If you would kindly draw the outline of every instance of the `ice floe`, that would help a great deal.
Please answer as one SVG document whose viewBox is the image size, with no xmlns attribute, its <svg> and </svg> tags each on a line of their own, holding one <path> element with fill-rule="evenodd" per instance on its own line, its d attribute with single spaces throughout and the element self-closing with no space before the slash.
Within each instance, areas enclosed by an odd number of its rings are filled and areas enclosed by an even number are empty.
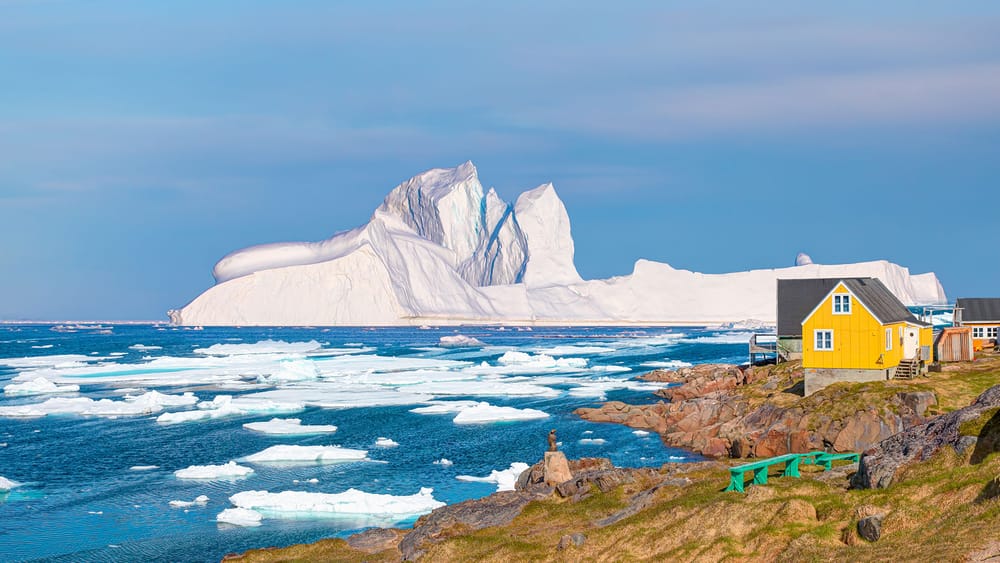
<svg viewBox="0 0 1000 563">
<path fill-rule="evenodd" d="M 187 406 L 197 403 L 198 398 L 189 392 L 179 395 L 162 394 L 156 391 L 150 391 L 138 396 L 127 396 L 121 401 L 107 399 L 95 400 L 84 397 L 69 398 L 55 397 L 40 403 L 0 407 L 0 417 L 40 417 L 48 415 L 66 415 L 70 414 L 109 417 L 124 416 L 135 416 L 152 414 L 162 411 L 165 407 Z"/>
<path fill-rule="evenodd" d="M 290 343 L 285 341 L 264 340 L 253 344 L 214 344 L 205 348 L 195 348 L 192 353 L 204 355 L 219 356 L 253 355 L 260 354 L 303 354 L 321 349 L 323 345 L 314 340 Z"/>
<path fill-rule="evenodd" d="M 637 436 L 642 437 L 649 436 L 650 432 L 642 430 L 635 430 L 631 433 Z"/>
<path fill-rule="evenodd" d="M 661 360 L 659 361 L 649 361 L 641 363 L 640 366 L 644 367 L 662 369 L 676 369 L 686 367 L 692 367 L 692 363 L 679 360 Z"/>
<path fill-rule="evenodd" d="M 439 340 L 440 346 L 448 348 L 465 347 L 473 347 L 484 346 L 483 342 L 476 338 L 458 334 L 456 335 L 442 336 Z"/>
<path fill-rule="evenodd" d="M 174 476 L 180 479 L 201 480 L 227 480 L 245 477 L 254 472 L 252 468 L 238 465 L 235 461 L 229 461 L 228 463 L 220 465 L 192 465 L 187 468 L 174 471 Z"/>
<path fill-rule="evenodd" d="M 496 406 L 483 402 L 459 411 L 453 420 L 454 424 L 477 424 L 497 422 L 534 420 L 548 418 L 548 414 L 539 410 L 527 408 L 522 409 L 513 407 Z"/>
<path fill-rule="evenodd" d="M 293 418 L 287 419 L 274 418 L 265 422 L 255 422 L 243 424 L 243 428 L 267 434 L 282 435 L 300 435 L 330 433 L 337 431 L 337 426 L 331 425 L 301 425 L 301 419 Z"/>
<path fill-rule="evenodd" d="M 455 478 L 458 480 L 468 482 L 478 482 L 495 483 L 497 486 L 497 491 L 506 491 L 515 489 L 516 482 L 521 473 L 531 467 L 527 464 L 522 462 L 513 462 L 508 469 L 491 471 L 490 475 L 483 477 L 478 477 L 466 475 L 460 475 Z"/>
<path fill-rule="evenodd" d="M 239 509 L 247 509 L 271 517 L 294 517 L 303 515 L 324 516 L 365 516 L 383 519 L 388 522 L 397 521 L 427 513 L 446 504 L 433 498 L 433 488 L 421 488 L 418 494 L 403 496 L 369 493 L 352 488 L 340 493 L 328 493 L 293 491 L 286 491 L 275 493 L 264 491 L 245 491 L 232 495 L 228 500 Z"/>
<path fill-rule="evenodd" d="M 462 410 L 479 405 L 479 401 L 473 401 L 460 400 L 456 401 L 432 401 L 430 405 L 412 409 L 409 411 L 418 414 L 443 414 L 456 413 Z"/>
<path fill-rule="evenodd" d="M 154 470 L 160 467 L 156 465 L 137 465 L 129 467 L 129 471 L 147 471 Z"/>
<path fill-rule="evenodd" d="M 305 406 L 300 403 L 278 402 L 266 399 L 245 396 L 235 397 L 228 395 L 218 395 L 211 401 L 203 401 L 197 404 L 197 410 L 183 411 L 164 413 L 156 419 L 159 424 L 172 424 L 233 416 L 257 414 L 287 414 L 304 410 Z"/>
<path fill-rule="evenodd" d="M 0 475 L 0 491 L 8 491 L 17 487 L 21 485 L 21 483 L 8 479 Z"/>
<path fill-rule="evenodd" d="M 399 443 L 389 438 L 383 437 L 377 437 L 375 444 L 376 447 L 386 448 L 390 448 L 399 446 Z"/>
<path fill-rule="evenodd" d="M 367 460 L 368 451 L 331 446 L 275 445 L 256 453 L 243 457 L 240 461 L 252 463 L 285 462 L 303 462 L 330 463 L 360 461 Z"/>
<path fill-rule="evenodd" d="M 436 465 L 440 465 L 445 467 L 450 466 L 452 466 L 454 463 L 450 460 L 446 458 L 440 458 L 442 459 L 431 462 Z"/>
<path fill-rule="evenodd" d="M 602 445 L 607 443 L 607 440 L 600 438 L 585 438 L 579 440 L 579 443 L 585 445 Z"/>
<path fill-rule="evenodd" d="M 162 346 L 150 345 L 146 345 L 139 343 L 127 347 L 130 349 L 137 351 L 149 351 L 162 350 Z"/>
<path fill-rule="evenodd" d="M 260 526 L 263 517 L 259 512 L 244 508 L 230 508 L 224 510 L 216 516 L 216 521 L 219 523 L 228 524 L 236 526 L 249 527 Z"/>
<path fill-rule="evenodd" d="M 195 506 L 203 506 L 207 504 L 210 499 L 205 495 L 200 495 L 192 501 L 171 500 L 168 504 L 174 508 L 185 508 Z"/>
<path fill-rule="evenodd" d="M 4 386 L 4 393 L 10 395 L 34 395 L 45 394 L 74 393 L 79 391 L 80 387 L 74 384 L 64 385 L 58 385 L 50 381 L 43 377 L 39 377 L 20 383 L 14 383 Z"/>
</svg>

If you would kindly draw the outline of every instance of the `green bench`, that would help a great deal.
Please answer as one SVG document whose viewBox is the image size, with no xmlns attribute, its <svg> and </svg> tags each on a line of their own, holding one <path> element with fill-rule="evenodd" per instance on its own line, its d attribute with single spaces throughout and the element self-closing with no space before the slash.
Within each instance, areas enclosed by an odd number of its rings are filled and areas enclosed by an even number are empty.
<svg viewBox="0 0 1000 563">
<path fill-rule="evenodd" d="M 767 484 L 768 471 L 771 466 L 784 464 L 781 477 L 800 477 L 799 464 L 822 465 L 825 471 L 831 470 L 833 460 L 850 460 L 858 463 L 861 455 L 857 453 L 830 453 L 818 451 L 801 454 L 787 454 L 729 468 L 731 480 L 725 491 L 733 491 L 744 492 L 745 473 L 753 471 L 753 479 L 752 484 Z"/>
<path fill-rule="evenodd" d="M 732 491 L 745 492 L 744 487 L 745 473 L 753 471 L 753 484 L 767 484 L 768 471 L 771 466 L 781 464 L 785 465 L 781 476 L 792 477 L 801 477 L 798 470 L 802 454 L 787 454 L 729 468 L 731 480 L 725 491 Z"/>
</svg>

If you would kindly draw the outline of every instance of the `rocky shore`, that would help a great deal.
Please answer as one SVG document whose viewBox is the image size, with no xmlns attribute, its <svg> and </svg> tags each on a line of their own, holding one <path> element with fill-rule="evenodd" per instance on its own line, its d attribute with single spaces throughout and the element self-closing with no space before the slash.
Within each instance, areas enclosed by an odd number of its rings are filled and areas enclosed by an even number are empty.
<svg viewBox="0 0 1000 563">
<path fill-rule="evenodd" d="M 655 394 L 667 400 L 645 405 L 634 405 L 613 401 L 596 408 L 580 408 L 575 413 L 588 421 L 617 423 L 658 433 L 667 445 L 695 451 L 709 457 L 764 457 L 817 450 L 861 452 L 892 435 L 926 422 L 929 409 L 937 403 L 935 394 L 916 386 L 879 382 L 875 385 L 859 386 L 834 385 L 808 397 L 801 397 L 801 369 L 797 363 L 744 368 L 727 364 L 706 364 L 674 370 L 657 370 L 639 377 L 644 380 L 662 382 L 667 386 Z"/>
</svg>

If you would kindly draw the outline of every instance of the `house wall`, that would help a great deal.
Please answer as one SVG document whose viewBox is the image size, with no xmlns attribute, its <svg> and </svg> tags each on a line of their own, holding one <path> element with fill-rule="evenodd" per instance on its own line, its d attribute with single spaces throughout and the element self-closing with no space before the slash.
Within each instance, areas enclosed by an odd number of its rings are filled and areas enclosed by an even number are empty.
<svg viewBox="0 0 1000 563">
<path fill-rule="evenodd" d="M 891 379 L 895 372 L 895 368 L 875 369 L 870 370 L 860 369 L 804 369 L 804 395 L 808 396 L 817 391 L 832 384 L 842 382 L 853 382 L 858 383 L 862 382 L 883 381 Z"/>
<path fill-rule="evenodd" d="M 933 327 L 921 327 L 919 335 L 921 348 L 928 347 L 929 351 L 929 359 L 926 360 L 927 363 L 932 363 L 936 361 L 935 354 L 935 349 L 933 339 Z"/>
<path fill-rule="evenodd" d="M 833 295 L 850 294 L 843 284 L 839 284 L 809 316 L 803 322 L 803 368 L 850 370 L 882 370 L 897 367 L 902 356 L 902 347 L 899 336 L 900 327 L 906 326 L 903 322 L 883 325 L 852 295 L 851 314 L 833 314 Z M 820 351 L 815 349 L 815 330 L 833 330 L 833 351 Z M 892 350 L 886 350 L 885 328 L 892 328 Z"/>
<path fill-rule="evenodd" d="M 996 343 L 996 338 L 973 338 L 973 348 L 977 351 L 983 350 L 985 348 L 992 348 Z M 1000 324 L 993 322 L 963 322 L 961 326 L 971 328 L 980 327 L 984 328 L 984 335 L 986 328 L 996 327 L 1000 327 Z"/>
</svg>

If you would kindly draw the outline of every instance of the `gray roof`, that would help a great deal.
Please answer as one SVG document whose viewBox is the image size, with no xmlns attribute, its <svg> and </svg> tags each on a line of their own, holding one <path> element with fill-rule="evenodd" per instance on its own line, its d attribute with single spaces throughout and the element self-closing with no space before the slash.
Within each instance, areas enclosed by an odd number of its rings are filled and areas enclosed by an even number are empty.
<svg viewBox="0 0 1000 563">
<path fill-rule="evenodd" d="M 956 308 L 962 308 L 962 322 L 989 322 L 991 321 L 1000 322 L 1000 298 L 960 298 L 956 300 Z"/>
<path fill-rule="evenodd" d="M 821 300 L 842 281 L 865 307 L 883 323 L 908 322 L 921 326 L 931 326 L 917 319 L 881 281 L 875 278 L 817 278 L 813 279 L 777 279 L 777 332 L 780 337 L 802 337 L 802 323 L 807 315 L 814 310 Z"/>
<path fill-rule="evenodd" d="M 894 323 L 903 321 L 922 326 L 930 326 L 928 323 L 918 320 L 900 300 L 879 280 L 875 278 L 854 278 L 843 280 L 846 286 L 865 306 L 874 316 L 884 324 Z"/>
<path fill-rule="evenodd" d="M 816 278 L 812 279 L 777 279 L 777 334 L 782 337 L 802 337 L 802 321 L 816 306 L 841 280 L 840 278 Z"/>
</svg>

